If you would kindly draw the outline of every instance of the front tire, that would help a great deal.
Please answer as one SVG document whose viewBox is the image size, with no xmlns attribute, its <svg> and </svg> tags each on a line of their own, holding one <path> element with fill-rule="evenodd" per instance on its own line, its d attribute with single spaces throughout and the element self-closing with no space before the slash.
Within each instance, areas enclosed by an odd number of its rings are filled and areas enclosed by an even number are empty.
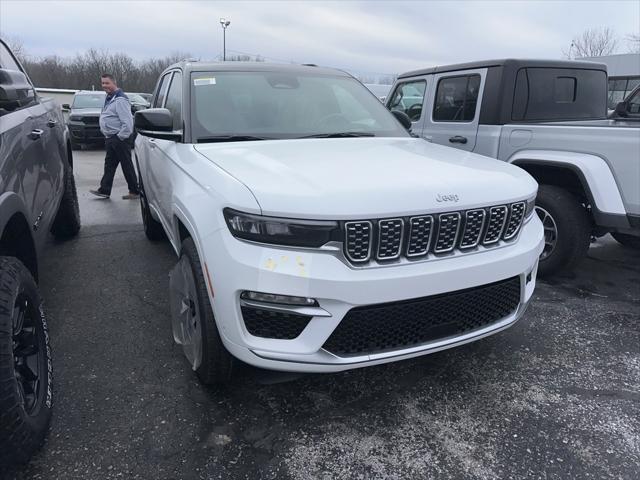
<svg viewBox="0 0 640 480">
<path fill-rule="evenodd" d="M 34 452 L 41 446 L 47 433 L 52 411 L 52 397 L 51 356 L 46 318 L 43 311 L 41 298 L 35 282 L 27 268 L 18 260 L 12 257 L 0 257 L 0 465 L 7 465 L 13 463 L 26 463 Z"/>
<path fill-rule="evenodd" d="M 71 167 L 67 166 L 65 170 L 64 187 L 63 195 L 55 218 L 51 228 L 51 233 L 58 239 L 70 238 L 77 235 L 81 226 L 80 212 L 74 175 Z"/>
<path fill-rule="evenodd" d="M 166 237 L 162 224 L 153 218 L 150 207 L 147 200 L 141 177 L 139 178 L 139 198 L 144 230 L 146 236 L 148 240 L 155 242 L 165 239 Z M 137 171 L 140 172 L 139 166 Z"/>
<path fill-rule="evenodd" d="M 562 270 L 568 270 L 575 266 L 586 254 L 590 243 L 591 223 L 587 212 L 576 197 L 562 188 L 549 185 L 540 185 L 536 201 L 536 210 L 545 230 L 545 247 L 541 255 L 538 272 L 541 277 L 550 276 Z"/>
<path fill-rule="evenodd" d="M 636 249 L 640 249 L 640 237 L 635 236 L 627 234 L 617 233 L 612 233 L 613 238 L 622 245 L 629 248 Z"/>
<path fill-rule="evenodd" d="M 198 329 L 187 336 L 200 343 L 185 347 L 185 354 L 195 368 L 198 379 L 201 383 L 211 385 L 219 385 L 231 382 L 234 360 L 222 343 L 209 299 L 206 281 L 203 274 L 199 257 L 195 244 L 191 238 L 187 238 L 183 241 L 180 260 L 188 269 L 184 288 L 185 298 L 180 299 L 172 298 L 172 302 L 180 301 L 182 305 L 190 305 L 190 318 Z"/>
</svg>

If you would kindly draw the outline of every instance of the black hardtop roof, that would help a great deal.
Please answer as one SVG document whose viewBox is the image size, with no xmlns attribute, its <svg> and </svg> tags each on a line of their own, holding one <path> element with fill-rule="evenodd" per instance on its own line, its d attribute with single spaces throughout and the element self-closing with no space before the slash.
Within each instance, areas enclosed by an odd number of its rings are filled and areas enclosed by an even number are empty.
<svg viewBox="0 0 640 480">
<path fill-rule="evenodd" d="M 524 67 L 553 68 L 586 69 L 591 69 L 602 70 L 606 72 L 607 68 L 605 64 L 601 63 L 586 61 L 562 60 L 517 59 L 499 59 L 497 60 L 488 60 L 438 66 L 406 72 L 398 76 L 399 79 L 417 76 L 446 72 L 502 66 L 510 69 L 517 70 Z"/>
<path fill-rule="evenodd" d="M 313 73 L 324 75 L 344 76 L 347 77 L 351 75 L 341 70 L 311 65 L 285 64 L 281 64 L 261 62 L 238 62 L 234 61 L 224 62 L 205 62 L 186 60 L 172 65 L 165 70 L 168 71 L 175 68 L 181 68 L 185 73 L 196 72 L 264 72 Z"/>
</svg>

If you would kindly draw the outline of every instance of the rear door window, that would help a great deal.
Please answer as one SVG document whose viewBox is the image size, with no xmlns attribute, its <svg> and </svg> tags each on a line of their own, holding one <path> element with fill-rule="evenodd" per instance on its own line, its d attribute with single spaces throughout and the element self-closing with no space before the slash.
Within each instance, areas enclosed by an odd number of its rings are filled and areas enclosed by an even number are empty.
<svg viewBox="0 0 640 480">
<path fill-rule="evenodd" d="M 461 76 L 442 78 L 438 83 L 434 107 L 433 116 L 433 121 L 450 122 L 469 122 L 474 121 L 481 80 L 480 75 L 466 75 Z"/>
<path fill-rule="evenodd" d="M 389 110 L 394 111 L 400 111 L 406 114 L 410 118 L 412 122 L 416 122 L 420 120 L 422 112 L 426 87 L 426 81 L 422 80 L 418 81 L 408 82 L 399 84 L 394 91 L 388 103 Z"/>
</svg>

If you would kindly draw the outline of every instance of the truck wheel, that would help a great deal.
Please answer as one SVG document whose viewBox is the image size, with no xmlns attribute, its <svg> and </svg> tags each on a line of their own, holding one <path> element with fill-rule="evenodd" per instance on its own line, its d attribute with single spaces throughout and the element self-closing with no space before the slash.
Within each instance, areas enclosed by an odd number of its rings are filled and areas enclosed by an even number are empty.
<svg viewBox="0 0 640 480">
<path fill-rule="evenodd" d="M 57 238 L 68 238 L 76 236 L 80 230 L 81 224 L 77 193 L 73 170 L 68 166 L 65 171 L 64 186 L 64 192 L 55 218 L 51 228 L 51 233 Z"/>
<path fill-rule="evenodd" d="M 585 256 L 589 246 L 591 229 L 590 222 L 586 209 L 579 203 L 578 199 L 564 189 L 549 185 L 540 185 L 536 201 L 536 211 L 544 227 L 545 247 L 540 257 L 539 272 L 540 277 L 549 276 L 561 270 L 570 269 Z"/>
<path fill-rule="evenodd" d="M 139 179 L 139 197 L 144 230 L 147 239 L 151 241 L 157 241 L 165 239 L 166 237 L 162 224 L 154 219 L 147 201 L 141 178 Z"/>
<path fill-rule="evenodd" d="M 229 383 L 232 374 L 234 359 L 224 346 L 221 340 L 209 299 L 206 282 L 204 278 L 198 253 L 195 244 L 190 237 L 183 241 L 180 259 L 176 269 L 171 275 L 172 311 L 174 326 L 174 337 L 178 338 L 182 335 L 181 342 L 186 356 L 194 368 L 200 382 L 204 384 L 222 384 Z"/>
<path fill-rule="evenodd" d="M 617 242 L 626 247 L 636 249 L 640 249 L 640 237 L 635 236 L 627 234 L 617 233 L 612 233 L 612 235 Z"/>
<path fill-rule="evenodd" d="M 35 282 L 29 271 L 20 261 L 13 257 L 0 257 L 0 465 L 7 465 L 11 463 L 26 463 L 32 454 L 42 443 L 48 430 L 52 409 L 52 366 L 46 318 L 43 311 L 41 298 Z"/>
</svg>

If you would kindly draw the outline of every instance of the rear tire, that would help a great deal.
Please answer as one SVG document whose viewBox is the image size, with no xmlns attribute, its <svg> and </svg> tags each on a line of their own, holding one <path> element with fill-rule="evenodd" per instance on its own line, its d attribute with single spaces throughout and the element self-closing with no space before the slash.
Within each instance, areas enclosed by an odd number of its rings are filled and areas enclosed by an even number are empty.
<svg viewBox="0 0 640 480">
<path fill-rule="evenodd" d="M 64 187 L 63 195 L 55 218 L 51 228 L 51 233 L 58 239 L 70 238 L 77 235 L 81 226 L 80 212 L 74 175 L 71 167 L 67 166 L 65 170 Z"/>
<path fill-rule="evenodd" d="M 562 270 L 568 270 L 574 267 L 586 254 L 590 243 L 591 223 L 587 212 L 576 197 L 562 188 L 549 185 L 540 185 L 536 201 L 536 210 L 545 228 L 545 249 L 541 255 L 538 272 L 541 277 L 550 276 Z M 552 249 L 550 243 L 550 236 L 553 235 L 551 228 L 555 228 L 555 236 Z M 543 218 L 544 214 L 549 216 Z"/>
<path fill-rule="evenodd" d="M 640 237 L 635 236 L 627 234 L 617 233 L 612 233 L 613 238 L 619 243 L 624 246 L 629 248 L 636 249 L 640 249 Z"/>
<path fill-rule="evenodd" d="M 14 463 L 26 463 L 34 452 L 41 446 L 48 430 L 52 411 L 52 397 L 51 356 L 46 318 L 43 311 L 41 298 L 36 283 L 28 270 L 20 261 L 13 257 L 0 257 L 0 465 L 8 465 Z"/>
<path fill-rule="evenodd" d="M 191 267 L 195 282 L 197 302 L 201 320 L 200 324 L 202 344 L 202 357 L 200 366 L 196 369 L 196 373 L 201 383 L 211 385 L 219 385 L 226 384 L 231 381 L 234 364 L 234 359 L 222 343 L 209 299 L 207 285 L 203 274 L 199 257 L 195 244 L 191 238 L 187 238 L 183 241 L 181 257 L 185 256 Z"/>
</svg>

